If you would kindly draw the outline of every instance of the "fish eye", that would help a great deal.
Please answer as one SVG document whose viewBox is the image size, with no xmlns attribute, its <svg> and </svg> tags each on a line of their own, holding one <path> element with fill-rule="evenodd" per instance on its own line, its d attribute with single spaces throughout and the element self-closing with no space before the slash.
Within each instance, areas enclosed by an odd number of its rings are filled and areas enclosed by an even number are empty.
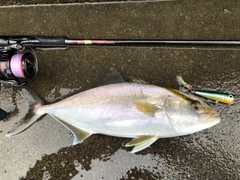
<svg viewBox="0 0 240 180">
<path fill-rule="evenodd" d="M 201 103 L 198 101 L 192 101 L 191 104 L 192 109 L 196 110 L 197 111 L 201 109 L 202 107 Z"/>
</svg>

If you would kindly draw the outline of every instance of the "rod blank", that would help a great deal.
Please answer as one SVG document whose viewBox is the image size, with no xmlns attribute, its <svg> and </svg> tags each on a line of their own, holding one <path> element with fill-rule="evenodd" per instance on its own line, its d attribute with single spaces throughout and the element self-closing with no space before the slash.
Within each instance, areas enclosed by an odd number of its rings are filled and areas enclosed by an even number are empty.
<svg viewBox="0 0 240 180">
<path fill-rule="evenodd" d="M 70 39 L 66 39 L 65 42 L 66 45 L 166 45 L 170 44 L 181 45 L 240 45 L 240 41 L 230 40 L 94 40 Z"/>
</svg>

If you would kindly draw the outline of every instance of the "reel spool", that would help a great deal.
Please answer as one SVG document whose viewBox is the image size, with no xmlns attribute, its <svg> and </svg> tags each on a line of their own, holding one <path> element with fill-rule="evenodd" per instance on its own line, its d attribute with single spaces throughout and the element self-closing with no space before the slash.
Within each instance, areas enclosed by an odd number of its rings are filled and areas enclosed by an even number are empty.
<svg viewBox="0 0 240 180">
<path fill-rule="evenodd" d="M 33 79 L 36 75 L 38 70 L 38 64 L 36 56 L 33 50 L 29 48 L 28 48 L 24 50 L 16 53 L 16 52 L 11 53 L 7 52 L 7 53 L 2 52 L 1 56 L 0 57 L 0 83 L 9 84 L 11 84 L 15 86 L 20 86 L 24 84 L 28 81 Z M 24 81 L 25 81 L 24 83 L 20 83 Z"/>
</svg>

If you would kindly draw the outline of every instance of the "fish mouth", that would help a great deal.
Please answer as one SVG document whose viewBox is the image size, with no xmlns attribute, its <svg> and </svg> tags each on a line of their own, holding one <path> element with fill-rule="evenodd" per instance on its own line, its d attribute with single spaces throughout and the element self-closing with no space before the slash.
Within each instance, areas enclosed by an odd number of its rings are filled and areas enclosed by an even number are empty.
<svg viewBox="0 0 240 180">
<path fill-rule="evenodd" d="M 206 119 L 207 124 L 214 126 L 215 125 L 219 123 L 220 123 L 221 119 L 218 113 L 212 113 L 214 114 L 210 114 Z"/>
</svg>

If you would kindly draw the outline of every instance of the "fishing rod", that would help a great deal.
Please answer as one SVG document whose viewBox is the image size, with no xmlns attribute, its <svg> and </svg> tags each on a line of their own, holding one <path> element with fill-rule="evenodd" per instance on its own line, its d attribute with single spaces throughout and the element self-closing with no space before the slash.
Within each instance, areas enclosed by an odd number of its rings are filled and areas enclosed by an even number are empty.
<svg viewBox="0 0 240 180">
<path fill-rule="evenodd" d="M 183 40 L 70 40 L 66 39 L 66 42 L 65 40 L 66 45 L 165 45 L 169 44 L 182 45 L 240 45 L 240 41 L 226 40 Z"/>
<path fill-rule="evenodd" d="M 0 83 L 13 85 L 14 86 L 21 86 L 25 84 L 29 80 L 35 77 L 37 73 L 38 69 L 38 65 L 36 56 L 33 50 L 34 49 L 48 50 L 51 49 L 65 49 L 69 46 L 83 46 L 88 45 L 105 46 L 121 46 L 119 45 L 132 46 L 142 45 L 146 46 L 167 45 L 212 45 L 216 46 L 229 45 L 240 45 L 240 41 L 228 40 L 140 40 L 134 39 L 128 40 L 106 39 L 95 39 L 91 40 L 83 39 L 69 39 L 64 36 L 0 36 Z"/>
</svg>

